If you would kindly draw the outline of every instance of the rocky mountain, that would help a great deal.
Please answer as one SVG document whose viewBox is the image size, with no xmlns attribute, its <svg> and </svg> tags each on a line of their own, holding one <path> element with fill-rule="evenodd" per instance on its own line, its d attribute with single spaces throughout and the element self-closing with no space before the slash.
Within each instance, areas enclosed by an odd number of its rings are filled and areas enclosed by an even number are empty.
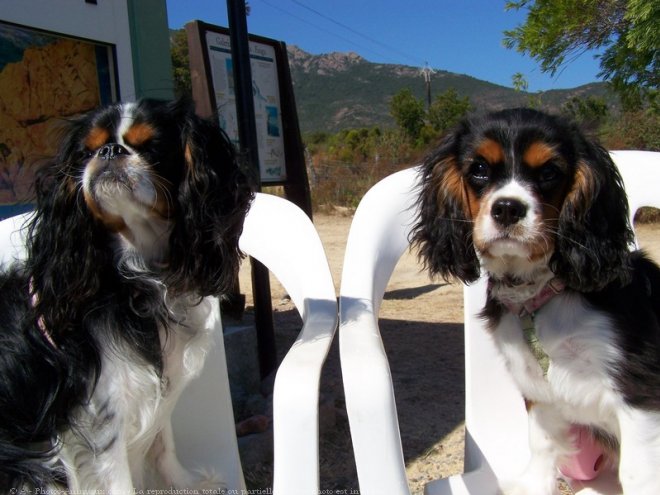
<svg viewBox="0 0 660 495">
<path fill-rule="evenodd" d="M 333 53 L 318 55 L 312 55 L 291 44 L 288 48 L 289 63 L 292 76 L 301 129 L 303 133 L 319 131 L 333 132 L 346 128 L 378 126 L 389 127 L 394 125 L 389 109 L 389 99 L 403 88 L 409 88 L 419 98 L 425 98 L 425 84 L 419 68 L 401 65 L 372 63 L 355 53 Z M 609 97 L 604 83 L 595 83 L 571 89 L 529 94 L 464 75 L 438 70 L 432 76 L 431 82 L 432 96 L 453 88 L 462 96 L 468 96 L 474 107 L 494 109 L 527 104 L 530 97 L 539 98 L 545 108 L 556 110 L 568 99 L 574 96 L 586 96 L 591 95 Z"/>
</svg>

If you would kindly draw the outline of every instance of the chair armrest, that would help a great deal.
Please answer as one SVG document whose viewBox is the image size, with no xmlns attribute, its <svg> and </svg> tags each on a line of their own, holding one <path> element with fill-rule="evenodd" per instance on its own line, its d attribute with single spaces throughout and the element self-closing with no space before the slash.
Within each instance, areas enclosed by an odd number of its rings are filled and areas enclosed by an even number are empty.
<svg viewBox="0 0 660 495">
<path fill-rule="evenodd" d="M 303 328 L 281 364 L 277 373 L 274 390 L 274 493 L 278 495 L 317 495 L 319 488 L 318 419 L 319 386 L 321 371 L 337 326 L 337 305 L 334 285 L 324 250 L 317 232 L 308 216 L 291 202 L 271 195 L 257 194 L 247 216 L 239 243 L 241 249 L 267 266 L 287 290 L 303 319 Z"/>
<path fill-rule="evenodd" d="M 371 495 L 386 493 L 393 495 L 409 493 L 401 443 L 391 374 L 378 327 L 378 314 L 387 284 L 398 261 L 409 245 L 408 236 L 415 217 L 417 169 L 408 169 L 385 178 L 369 190 L 360 203 L 354 217 L 347 242 L 340 293 L 340 354 L 347 408 L 361 493 Z"/>
<path fill-rule="evenodd" d="M 208 296 L 201 304 L 209 305 L 208 315 L 204 323 L 208 331 L 213 337 L 214 344 L 208 351 L 201 374 L 184 389 L 172 413 L 172 426 L 176 446 L 177 456 L 184 466 L 192 470 L 200 468 L 209 469 L 218 474 L 229 490 L 245 491 L 246 487 L 239 454 L 227 367 L 220 308 L 218 298 Z"/>
</svg>

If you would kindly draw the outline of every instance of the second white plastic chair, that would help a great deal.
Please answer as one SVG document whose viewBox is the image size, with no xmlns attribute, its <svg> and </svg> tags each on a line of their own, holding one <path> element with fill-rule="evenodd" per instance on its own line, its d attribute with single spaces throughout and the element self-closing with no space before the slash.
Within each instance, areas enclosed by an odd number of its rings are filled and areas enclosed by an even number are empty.
<svg viewBox="0 0 660 495">
<path fill-rule="evenodd" d="M 347 244 L 340 294 L 340 349 L 347 407 L 361 493 L 365 495 L 409 495 L 390 370 L 378 327 L 378 313 L 388 281 L 400 257 L 408 247 L 408 237 L 416 215 L 418 169 L 409 169 L 392 175 L 375 185 L 365 196 L 356 211 Z M 494 495 L 497 490 L 497 479 L 511 479 L 521 472 L 528 460 L 527 423 L 524 403 L 477 314 L 485 304 L 485 283 L 484 279 L 464 289 L 465 353 L 465 372 L 466 388 L 464 473 L 430 483 L 425 488 L 425 495 Z M 629 151 L 619 151 L 611 154 L 622 175 L 628 195 L 632 218 L 640 206 L 660 207 L 657 185 L 660 181 L 660 153 Z M 573 482 L 574 491 L 583 495 L 619 495 L 621 490 L 613 476 L 602 475 L 591 483 Z"/>
</svg>

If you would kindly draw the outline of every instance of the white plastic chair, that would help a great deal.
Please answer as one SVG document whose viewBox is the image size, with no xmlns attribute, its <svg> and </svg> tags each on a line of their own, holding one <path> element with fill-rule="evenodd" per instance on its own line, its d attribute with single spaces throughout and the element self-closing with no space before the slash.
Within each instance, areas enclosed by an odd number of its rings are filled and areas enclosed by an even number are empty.
<svg viewBox="0 0 660 495">
<path fill-rule="evenodd" d="M 337 325 L 337 306 L 334 286 L 322 244 L 312 223 L 305 213 L 289 201 L 274 196 L 258 193 L 247 216 L 239 243 L 241 250 L 260 261 L 271 270 L 289 293 L 303 319 L 303 328 L 278 369 L 274 389 L 274 493 L 278 495 L 318 495 L 319 486 L 318 437 L 318 406 L 320 374 Z M 185 390 L 173 415 L 173 426 L 179 460 L 189 468 L 211 467 L 222 475 L 230 493 L 246 493 L 236 438 L 219 309 L 216 310 L 215 318 L 215 348 L 208 354 L 202 375 Z M 0 222 L 0 265 L 23 258 L 23 238 L 19 230 L 29 213 Z"/>
<path fill-rule="evenodd" d="M 378 313 L 388 281 L 399 258 L 408 247 L 408 236 L 415 217 L 417 193 L 415 186 L 419 170 L 415 168 L 393 174 L 375 185 L 363 198 L 355 214 L 347 242 L 340 292 L 340 350 L 347 408 L 361 493 L 365 495 L 409 495 L 390 370 L 378 327 Z M 496 479 L 511 479 L 522 472 L 529 456 L 526 413 L 523 401 L 477 314 L 485 304 L 485 279 L 464 288 L 465 354 L 465 371 L 466 389 L 464 474 L 430 482 L 425 488 L 425 495 L 471 494 L 476 495 L 494 495 L 498 489 Z M 660 206 L 657 186 L 660 182 L 660 153 L 632 151 L 616 151 L 612 155 L 623 177 L 631 209 L 631 218 L 640 206 Z M 614 475 L 602 474 L 590 483 L 575 482 L 572 487 L 580 495 L 617 495 L 621 493 Z"/>
</svg>

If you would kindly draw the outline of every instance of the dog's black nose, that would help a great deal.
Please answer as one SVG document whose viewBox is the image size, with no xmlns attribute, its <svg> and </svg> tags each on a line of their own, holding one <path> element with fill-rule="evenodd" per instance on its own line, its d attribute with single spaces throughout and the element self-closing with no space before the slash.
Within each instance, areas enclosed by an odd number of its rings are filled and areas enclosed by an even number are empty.
<svg viewBox="0 0 660 495">
<path fill-rule="evenodd" d="M 101 147 L 98 151 L 97 156 L 101 159 L 108 160 L 112 160 L 121 155 L 125 154 L 129 154 L 128 150 L 121 145 L 116 143 L 110 143 Z"/>
<path fill-rule="evenodd" d="M 524 218 L 527 212 L 527 206 L 519 200 L 512 198 L 500 198 L 493 203 L 491 210 L 491 217 L 500 225 L 506 227 L 514 224 Z"/>
</svg>

